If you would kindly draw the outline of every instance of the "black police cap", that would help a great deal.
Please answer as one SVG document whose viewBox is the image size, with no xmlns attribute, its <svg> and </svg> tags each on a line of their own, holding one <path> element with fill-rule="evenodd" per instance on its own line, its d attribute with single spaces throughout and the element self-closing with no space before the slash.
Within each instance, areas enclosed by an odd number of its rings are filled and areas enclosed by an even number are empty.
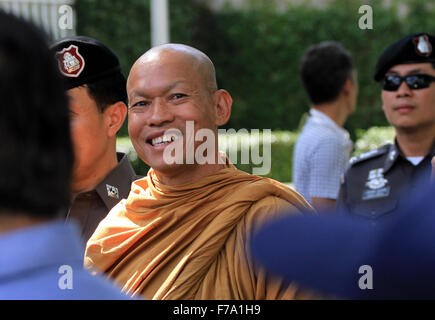
<svg viewBox="0 0 435 320">
<path fill-rule="evenodd" d="M 395 65 L 401 64 L 416 63 L 435 62 L 435 55 L 434 51 L 435 41 L 435 37 L 432 35 L 424 33 L 415 34 L 409 35 L 399 40 L 392 44 L 382 53 L 376 65 L 374 77 L 375 81 L 380 81 L 391 67 Z"/>
<path fill-rule="evenodd" d="M 54 53 L 57 60 L 59 69 L 63 79 L 66 90 L 86 84 L 91 83 L 116 74 L 121 74 L 121 70 L 118 58 L 112 50 L 97 40 L 89 37 L 81 36 L 75 36 L 62 39 L 53 44 L 50 49 Z"/>
</svg>

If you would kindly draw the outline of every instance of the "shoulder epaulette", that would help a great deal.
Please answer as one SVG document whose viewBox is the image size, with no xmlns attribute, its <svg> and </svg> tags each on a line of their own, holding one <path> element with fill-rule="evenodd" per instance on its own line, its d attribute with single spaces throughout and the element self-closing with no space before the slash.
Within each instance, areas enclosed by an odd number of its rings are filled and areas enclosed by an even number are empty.
<svg viewBox="0 0 435 320">
<path fill-rule="evenodd" d="M 368 151 L 357 156 L 352 157 L 349 161 L 349 166 L 352 166 L 357 163 L 362 162 L 366 160 L 374 158 L 389 152 L 390 147 L 390 143 L 386 145 L 380 147 L 380 148 Z"/>
</svg>

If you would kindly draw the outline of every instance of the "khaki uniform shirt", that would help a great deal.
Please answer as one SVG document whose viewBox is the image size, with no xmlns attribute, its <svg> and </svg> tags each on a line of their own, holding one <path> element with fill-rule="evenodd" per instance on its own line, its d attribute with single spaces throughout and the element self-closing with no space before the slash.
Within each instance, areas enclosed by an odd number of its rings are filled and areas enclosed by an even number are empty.
<svg viewBox="0 0 435 320">
<path fill-rule="evenodd" d="M 108 174 L 104 180 L 100 182 L 94 190 L 82 193 L 77 196 L 72 205 L 67 216 L 67 220 L 74 219 L 79 225 L 82 240 L 86 243 L 94 232 L 101 220 L 105 218 L 108 212 L 122 199 L 128 196 L 132 182 L 136 179 L 136 175 L 126 154 L 121 153 L 117 153 L 118 161 L 118 165 Z"/>
</svg>

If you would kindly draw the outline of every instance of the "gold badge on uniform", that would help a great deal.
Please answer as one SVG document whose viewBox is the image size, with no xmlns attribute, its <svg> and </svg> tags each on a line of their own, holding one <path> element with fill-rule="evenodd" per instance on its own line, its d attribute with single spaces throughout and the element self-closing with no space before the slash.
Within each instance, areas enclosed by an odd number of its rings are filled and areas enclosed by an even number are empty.
<svg viewBox="0 0 435 320">
<path fill-rule="evenodd" d="M 119 195 L 118 188 L 115 187 L 110 185 L 106 184 L 106 188 L 108 193 L 108 196 L 112 198 L 119 199 Z"/>
</svg>

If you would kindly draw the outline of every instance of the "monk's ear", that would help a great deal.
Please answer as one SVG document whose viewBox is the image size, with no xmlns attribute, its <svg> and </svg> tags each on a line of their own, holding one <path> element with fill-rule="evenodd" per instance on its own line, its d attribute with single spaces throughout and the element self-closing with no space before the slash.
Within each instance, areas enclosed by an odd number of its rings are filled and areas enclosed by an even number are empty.
<svg viewBox="0 0 435 320">
<path fill-rule="evenodd" d="M 119 101 L 107 107 L 104 111 L 104 116 L 106 125 L 107 133 L 108 137 L 114 137 L 122 126 L 126 117 L 127 113 L 127 107 L 124 102 Z"/>
<path fill-rule="evenodd" d="M 225 90 L 223 89 L 218 89 L 213 95 L 214 100 L 215 104 L 216 120 L 215 124 L 219 127 L 227 123 L 229 119 L 231 114 L 232 102 L 232 98 L 230 94 Z"/>
</svg>

